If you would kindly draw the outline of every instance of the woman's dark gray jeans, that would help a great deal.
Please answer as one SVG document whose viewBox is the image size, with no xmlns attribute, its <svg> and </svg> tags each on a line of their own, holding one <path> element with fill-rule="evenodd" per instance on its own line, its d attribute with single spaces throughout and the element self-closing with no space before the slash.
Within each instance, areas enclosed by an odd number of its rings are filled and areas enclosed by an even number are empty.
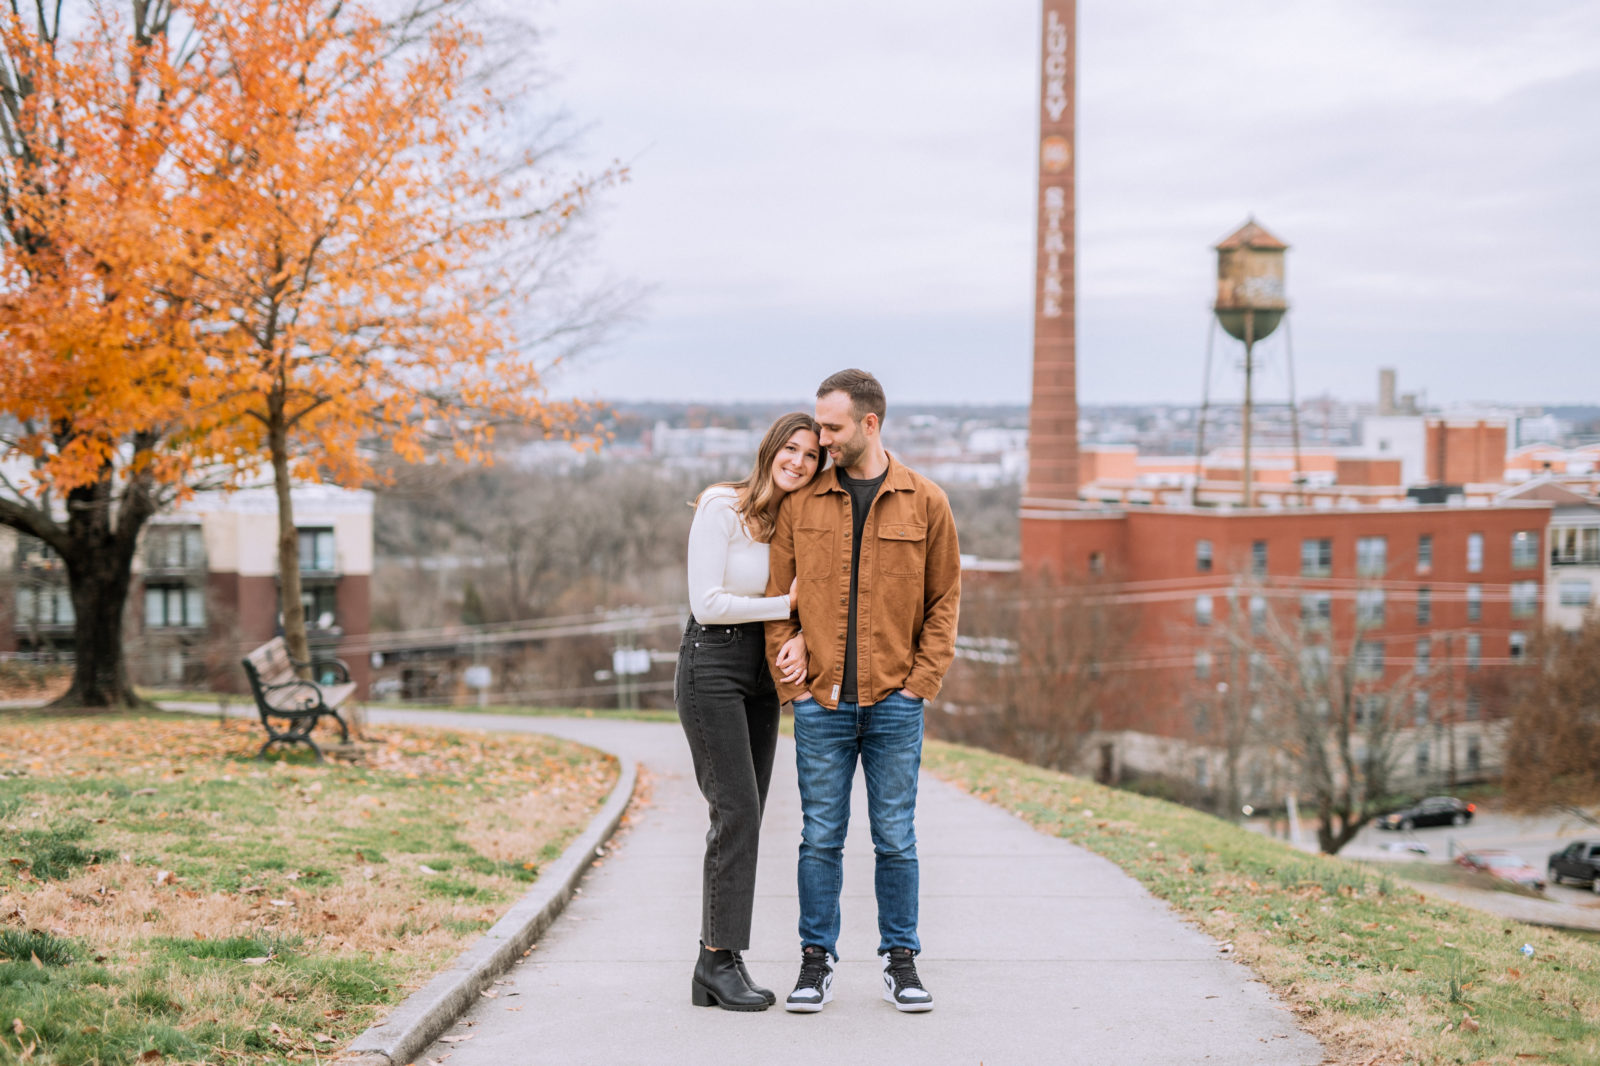
<svg viewBox="0 0 1600 1066">
<path fill-rule="evenodd" d="M 760 826 L 775 755 L 779 718 L 779 700 L 765 660 L 764 623 L 704 627 L 691 618 L 680 646 L 675 684 L 676 705 L 689 745 L 699 786 L 707 801 L 710 815 L 703 871 L 702 941 L 709 946 L 738 951 L 749 947 Z"/>
</svg>

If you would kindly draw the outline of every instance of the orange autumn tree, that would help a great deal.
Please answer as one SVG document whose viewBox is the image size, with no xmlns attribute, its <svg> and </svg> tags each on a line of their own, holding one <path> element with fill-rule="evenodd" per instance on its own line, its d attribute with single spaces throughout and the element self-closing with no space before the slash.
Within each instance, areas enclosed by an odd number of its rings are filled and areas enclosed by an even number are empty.
<svg viewBox="0 0 1600 1066">
<path fill-rule="evenodd" d="M 509 423 L 580 438 L 596 432 L 585 405 L 550 401 L 541 383 L 552 346 L 584 339 L 605 323 L 607 305 L 586 305 L 555 320 L 535 318 L 528 309 L 549 282 L 557 241 L 597 188 L 618 174 L 553 186 L 538 155 L 513 148 L 520 95 L 476 76 L 482 44 L 463 2 L 439 0 L 398 21 L 385 21 L 371 8 L 338 0 L 227 0 L 233 18 L 217 25 L 208 58 L 217 75 L 196 111 L 211 149 L 191 162 L 216 223 L 195 280 L 224 330 L 216 330 L 206 448 L 231 453 L 241 474 L 269 466 L 278 502 L 280 590 L 284 631 L 293 658 L 309 660 L 291 485 L 296 478 L 356 482 L 373 474 L 370 445 L 380 442 L 406 461 L 421 461 L 442 451 L 468 461 L 487 457 L 496 425 Z"/>
<path fill-rule="evenodd" d="M 187 220 L 193 211 L 173 162 L 192 147 L 196 84 L 184 71 L 193 54 L 179 54 L 169 40 L 170 8 L 135 0 L 122 12 L 100 5 L 77 15 L 72 34 L 63 31 L 59 5 L 0 11 L 0 523 L 42 542 L 64 561 L 70 592 L 75 671 L 64 705 L 110 707 L 136 704 L 123 657 L 122 625 L 139 535 L 151 515 L 208 477 L 189 429 L 196 401 L 189 388 L 199 357 L 192 326 L 206 312 L 193 301 Z M 52 623 L 66 624 L 51 596 Z M 29 605 L 38 612 L 45 602 L 33 595 Z"/>
</svg>

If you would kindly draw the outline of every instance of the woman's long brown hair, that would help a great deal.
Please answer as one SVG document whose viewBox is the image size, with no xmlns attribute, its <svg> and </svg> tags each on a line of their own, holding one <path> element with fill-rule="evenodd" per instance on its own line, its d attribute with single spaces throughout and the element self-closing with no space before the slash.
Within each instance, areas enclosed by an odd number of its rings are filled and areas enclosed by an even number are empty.
<svg viewBox="0 0 1600 1066">
<path fill-rule="evenodd" d="M 811 415 L 801 412 L 792 412 L 779 417 L 765 434 L 758 448 L 751 474 L 738 481 L 717 483 L 710 488 L 727 487 L 737 491 L 735 509 L 753 540 L 759 543 L 769 542 L 774 529 L 778 508 L 783 495 L 775 487 L 771 473 L 773 464 L 781 449 L 798 430 L 807 430 L 820 437 L 820 428 Z M 811 481 L 822 471 L 824 463 L 819 444 L 818 464 Z"/>
</svg>

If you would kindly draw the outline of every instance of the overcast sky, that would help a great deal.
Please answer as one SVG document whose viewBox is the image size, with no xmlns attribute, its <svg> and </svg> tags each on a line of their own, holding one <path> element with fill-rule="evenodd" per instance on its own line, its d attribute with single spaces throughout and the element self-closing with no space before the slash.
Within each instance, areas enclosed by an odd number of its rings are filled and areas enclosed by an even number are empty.
<svg viewBox="0 0 1600 1066">
<path fill-rule="evenodd" d="M 1475 0 L 1292 2 L 1257 0 L 1080 0 L 1078 49 L 1078 355 L 1082 402 L 1198 401 L 1214 276 L 1213 244 L 1251 215 L 1289 243 L 1288 282 L 1299 394 L 1372 395 L 1379 366 L 1397 367 L 1402 391 L 1423 390 L 1430 401 L 1505 400 L 1600 403 L 1600 3 Z M 559 101 L 584 124 L 586 159 L 627 161 L 633 180 L 609 196 L 596 251 L 599 267 L 651 287 L 638 323 L 551 383 L 558 390 L 615 399 L 808 399 L 817 379 L 846 365 L 874 370 L 894 400 L 1027 402 L 1030 376 L 1039 5 L 1031 0 L 556 0 L 540 13 Z M 1263 389 L 1282 395 L 1282 337 L 1267 341 Z M 1224 362 L 1215 380 L 1219 396 L 1239 387 Z"/>
</svg>

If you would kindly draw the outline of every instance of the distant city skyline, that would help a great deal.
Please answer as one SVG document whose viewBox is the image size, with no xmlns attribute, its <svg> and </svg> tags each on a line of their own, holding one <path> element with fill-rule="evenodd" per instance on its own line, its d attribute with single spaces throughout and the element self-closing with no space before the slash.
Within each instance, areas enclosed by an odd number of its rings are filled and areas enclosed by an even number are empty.
<svg viewBox="0 0 1600 1066">
<path fill-rule="evenodd" d="M 1403 389 L 1443 405 L 1476 400 L 1545 404 L 1600 402 L 1600 208 L 1589 191 L 1600 166 L 1600 139 L 1586 133 L 1600 109 L 1600 8 L 1575 1 L 1514 8 L 1486 2 L 1162 4 L 1082 2 L 1079 19 L 1079 396 L 1084 403 L 1199 402 L 1214 266 L 1210 245 L 1252 215 L 1289 242 L 1288 286 L 1299 395 L 1370 396 L 1379 366 L 1395 366 Z M 601 207 L 594 268 L 653 288 L 637 324 L 551 379 L 553 391 L 611 399 L 806 400 L 819 377 L 843 365 L 862 365 L 882 377 L 892 402 L 1027 402 L 1029 381 L 1038 3 L 1028 0 L 746 5 L 612 3 L 540 7 L 557 97 L 585 125 L 584 165 L 621 158 L 633 174 Z M 1214 399 L 1238 393 L 1233 347 L 1218 339 Z M 1276 399 L 1285 393 L 1281 351 L 1268 343 L 1261 392 Z"/>
</svg>

